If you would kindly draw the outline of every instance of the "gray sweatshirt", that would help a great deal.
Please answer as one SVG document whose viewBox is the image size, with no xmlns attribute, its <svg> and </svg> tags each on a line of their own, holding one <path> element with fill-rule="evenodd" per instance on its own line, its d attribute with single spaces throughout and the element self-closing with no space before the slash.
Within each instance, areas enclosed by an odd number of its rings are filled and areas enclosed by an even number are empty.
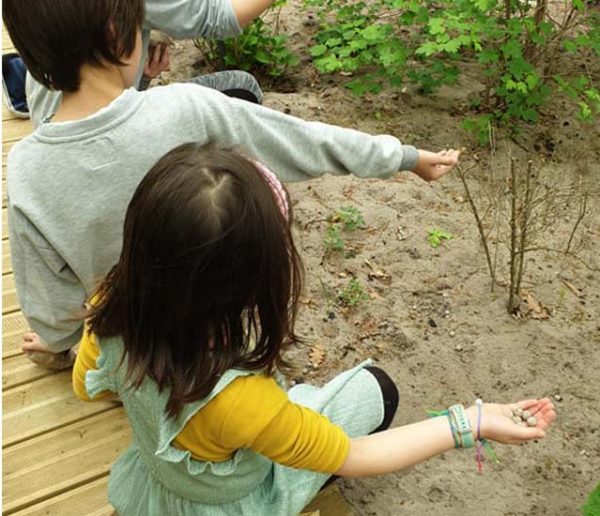
<svg viewBox="0 0 600 516">
<path fill-rule="evenodd" d="M 194 38 L 201 37 L 205 38 L 228 37 L 240 34 L 242 30 L 238 22 L 230 0 L 146 0 L 146 16 L 142 33 L 143 49 L 136 85 L 139 84 L 147 56 L 150 30 L 154 29 L 162 31 L 177 39 Z M 55 112 L 61 100 L 61 93 L 47 89 L 39 83 L 28 73 L 26 81 L 26 94 L 32 123 L 36 127 Z"/>
<path fill-rule="evenodd" d="M 264 107 L 228 97 L 219 92 L 193 84 L 174 84 L 139 92 L 130 88 L 109 105 L 88 118 L 78 121 L 41 124 L 35 132 L 14 146 L 8 157 L 7 185 L 10 239 L 13 268 L 20 305 L 33 330 L 40 334 L 55 352 L 66 350 L 80 340 L 82 323 L 74 319 L 99 281 L 117 261 L 121 250 L 124 215 L 135 188 L 158 159 L 178 145 L 189 142 L 213 143 L 238 149 L 257 157 L 284 181 L 302 181 L 327 173 L 356 175 L 362 177 L 386 177 L 400 170 L 414 170 L 419 155 L 414 147 L 402 145 L 396 138 L 387 135 L 373 136 L 357 131 L 299 119 Z"/>
</svg>

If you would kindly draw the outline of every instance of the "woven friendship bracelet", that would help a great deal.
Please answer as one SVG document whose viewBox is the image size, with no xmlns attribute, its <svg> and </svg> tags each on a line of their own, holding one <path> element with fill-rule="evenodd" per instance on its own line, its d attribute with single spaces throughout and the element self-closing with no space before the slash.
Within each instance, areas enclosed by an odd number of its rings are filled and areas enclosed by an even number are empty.
<svg viewBox="0 0 600 516">
<path fill-rule="evenodd" d="M 473 437 L 473 433 L 471 427 L 470 422 L 465 412 L 463 405 L 457 404 L 452 406 L 448 409 L 456 427 L 457 435 L 460 441 L 461 448 L 471 448 L 475 446 L 475 441 Z"/>
</svg>

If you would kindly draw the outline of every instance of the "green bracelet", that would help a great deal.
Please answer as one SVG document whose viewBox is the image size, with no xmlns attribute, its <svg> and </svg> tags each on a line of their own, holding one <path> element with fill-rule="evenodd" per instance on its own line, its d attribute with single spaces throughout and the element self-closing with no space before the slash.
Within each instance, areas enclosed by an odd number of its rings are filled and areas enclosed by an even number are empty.
<svg viewBox="0 0 600 516">
<path fill-rule="evenodd" d="M 449 414 L 454 422 L 456 427 L 456 436 L 460 444 L 461 448 L 471 448 L 475 446 L 475 442 L 469 420 L 465 412 L 463 405 L 458 404 L 451 406 L 448 410 Z"/>
<path fill-rule="evenodd" d="M 454 443 L 455 450 L 461 447 L 461 445 L 452 417 L 448 411 L 446 411 L 446 414 Z"/>
</svg>

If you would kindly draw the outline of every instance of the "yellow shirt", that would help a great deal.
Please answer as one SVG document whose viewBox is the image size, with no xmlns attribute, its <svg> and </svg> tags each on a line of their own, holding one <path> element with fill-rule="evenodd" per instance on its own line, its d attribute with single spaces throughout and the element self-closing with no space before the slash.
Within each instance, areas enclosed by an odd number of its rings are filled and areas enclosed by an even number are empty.
<svg viewBox="0 0 600 516">
<path fill-rule="evenodd" d="M 238 448 L 248 448 L 286 466 L 333 474 L 342 466 L 349 452 L 349 439 L 345 432 L 319 413 L 290 401 L 285 391 L 270 377 L 263 375 L 250 375 L 237 378 L 193 416 L 174 441 L 174 446 L 191 452 L 196 459 L 217 462 L 228 460 Z M 84 332 L 73 371 L 73 389 L 78 397 L 91 402 L 85 388 L 85 375 L 88 370 L 95 369 L 99 350 L 93 335 Z M 109 396 L 110 391 L 97 395 L 94 400 Z"/>
</svg>

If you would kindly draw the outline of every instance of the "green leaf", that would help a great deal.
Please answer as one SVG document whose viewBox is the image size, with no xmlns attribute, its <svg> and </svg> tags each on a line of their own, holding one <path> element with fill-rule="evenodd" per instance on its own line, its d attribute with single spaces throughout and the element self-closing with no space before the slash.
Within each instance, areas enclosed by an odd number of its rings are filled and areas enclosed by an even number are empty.
<svg viewBox="0 0 600 516">
<path fill-rule="evenodd" d="M 313 46 L 310 50 L 310 53 L 312 57 L 318 57 L 323 55 L 328 51 L 327 46 L 323 45 L 315 45 L 317 46 Z"/>
<path fill-rule="evenodd" d="M 254 56 L 257 61 L 264 64 L 269 64 L 272 60 L 271 56 L 267 54 L 264 50 L 258 50 L 255 54 Z"/>
<path fill-rule="evenodd" d="M 321 71 L 325 73 L 332 73 L 342 69 L 342 64 L 335 56 L 329 55 L 329 56 L 318 58 L 314 63 L 317 68 Z"/>
<path fill-rule="evenodd" d="M 357 96 L 362 96 L 370 90 L 365 83 L 358 79 L 350 81 L 345 85 L 353 94 Z"/>
<path fill-rule="evenodd" d="M 526 77 L 526 83 L 529 90 L 534 90 L 536 86 L 537 86 L 539 82 L 539 78 L 536 74 L 531 74 Z"/>
<path fill-rule="evenodd" d="M 480 64 L 485 64 L 494 63 L 498 62 L 499 58 L 499 53 L 493 50 L 488 50 L 486 49 L 479 53 L 478 60 Z"/>
<path fill-rule="evenodd" d="M 571 53 L 577 51 L 578 47 L 578 45 L 574 42 L 570 40 L 564 40 L 563 43 L 563 47 L 564 47 L 566 51 Z"/>
<path fill-rule="evenodd" d="M 596 516 L 600 515 L 600 482 L 593 491 L 589 495 L 585 505 L 582 508 L 582 512 L 583 516 Z"/>
<path fill-rule="evenodd" d="M 342 40 L 341 38 L 335 37 L 337 38 L 332 38 L 328 39 L 325 43 L 326 46 L 331 48 L 334 47 L 341 45 L 343 41 Z"/>
<path fill-rule="evenodd" d="M 500 47 L 505 56 L 510 57 L 514 57 L 516 58 L 521 57 L 522 53 L 521 46 L 519 42 L 513 39 L 510 39 Z"/>
<path fill-rule="evenodd" d="M 422 56 L 428 57 L 434 54 L 438 51 L 438 48 L 436 44 L 432 42 L 428 42 L 421 46 L 415 50 L 415 54 L 420 55 L 424 55 Z"/>
<path fill-rule="evenodd" d="M 528 122 L 532 123 L 537 122 L 538 118 L 538 113 L 532 108 L 527 108 L 522 111 L 521 115 L 522 119 Z"/>
<path fill-rule="evenodd" d="M 437 248 L 441 245 L 443 240 L 449 240 L 453 237 L 451 234 L 445 231 L 438 228 L 429 231 L 428 236 L 428 241 L 433 248 Z"/>
<path fill-rule="evenodd" d="M 590 107 L 587 103 L 582 101 L 578 103 L 580 109 L 579 110 L 578 117 L 582 120 L 588 120 L 590 119 L 592 115 L 592 111 Z"/>
<path fill-rule="evenodd" d="M 445 28 L 443 26 L 444 22 L 443 18 L 431 18 L 429 21 L 428 25 L 429 29 L 429 33 L 433 35 L 440 34 L 442 34 L 446 32 Z"/>
<path fill-rule="evenodd" d="M 361 34 L 366 41 L 373 42 L 377 42 L 385 40 L 386 31 L 383 25 L 373 24 L 362 30 Z"/>
</svg>

